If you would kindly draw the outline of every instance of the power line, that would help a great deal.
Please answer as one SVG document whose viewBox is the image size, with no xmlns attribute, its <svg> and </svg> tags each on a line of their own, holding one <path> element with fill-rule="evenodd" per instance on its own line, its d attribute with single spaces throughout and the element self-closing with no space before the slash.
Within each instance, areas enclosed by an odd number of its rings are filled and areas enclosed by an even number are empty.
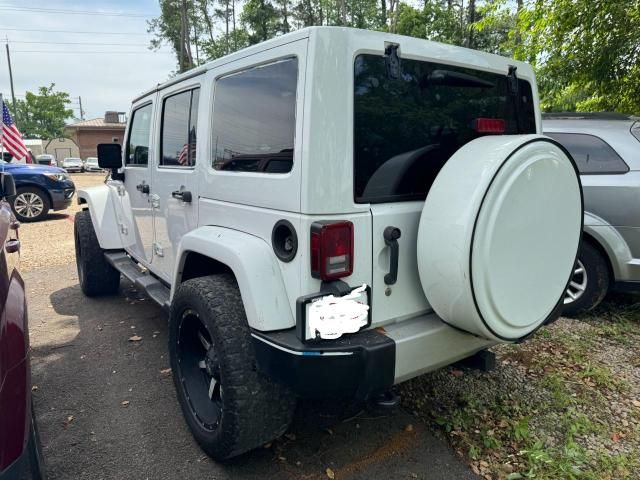
<svg viewBox="0 0 640 480">
<path fill-rule="evenodd" d="M 148 46 L 148 44 L 134 43 L 113 43 L 91 42 L 65 42 L 43 41 L 21 41 L 9 40 L 8 43 L 37 44 L 46 44 L 69 45 L 93 45 L 116 46 Z"/>
<path fill-rule="evenodd" d="M 126 54 L 173 54 L 172 52 L 160 51 L 149 51 L 151 50 L 143 51 L 74 51 L 52 50 L 12 50 L 12 53 L 39 53 L 62 54 L 111 54 L 115 55 Z"/>
<path fill-rule="evenodd" d="M 0 9 L 5 10 L 15 11 L 38 12 L 42 13 L 61 14 L 93 15 L 104 16 L 134 17 L 138 17 L 142 18 L 155 16 L 158 14 L 151 14 L 115 12 L 86 11 L 80 10 L 51 9 L 45 8 L 1 6 L 0 6 Z"/>
<path fill-rule="evenodd" d="M 6 28 L 6 27 L 0 26 L 0 31 L 8 31 L 31 32 L 56 33 L 79 34 L 86 34 L 109 35 L 136 35 L 149 36 L 149 33 L 131 32 L 112 32 L 90 31 L 82 31 L 60 30 L 34 29 Z"/>
</svg>

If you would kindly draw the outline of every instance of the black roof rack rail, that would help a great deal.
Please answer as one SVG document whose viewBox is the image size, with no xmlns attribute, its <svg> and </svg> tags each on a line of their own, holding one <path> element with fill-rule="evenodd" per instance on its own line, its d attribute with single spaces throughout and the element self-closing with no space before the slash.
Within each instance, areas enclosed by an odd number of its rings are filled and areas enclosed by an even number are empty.
<svg viewBox="0 0 640 480">
<path fill-rule="evenodd" d="M 605 120 L 633 120 L 637 118 L 630 115 L 614 112 L 543 112 L 541 116 L 545 119 L 582 119 Z"/>
</svg>

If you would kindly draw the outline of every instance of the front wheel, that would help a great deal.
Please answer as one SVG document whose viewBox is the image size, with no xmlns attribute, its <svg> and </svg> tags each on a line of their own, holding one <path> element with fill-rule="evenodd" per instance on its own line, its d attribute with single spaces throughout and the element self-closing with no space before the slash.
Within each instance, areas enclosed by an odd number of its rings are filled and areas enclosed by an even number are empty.
<svg viewBox="0 0 640 480">
<path fill-rule="evenodd" d="M 11 203 L 12 208 L 17 219 L 22 222 L 33 222 L 45 219 L 51 207 L 49 198 L 46 193 L 37 188 L 27 187 L 19 188 Z"/>
<path fill-rule="evenodd" d="M 257 371 L 252 340 L 238 287 L 232 275 L 215 275 L 188 280 L 177 289 L 172 303 L 170 321 L 169 350 L 174 382 L 179 402 L 188 425 L 194 437 L 204 451 L 215 460 L 222 461 L 255 448 L 283 434 L 290 423 L 295 406 L 295 398 L 286 388 L 271 382 Z"/>
<path fill-rule="evenodd" d="M 602 255 L 594 246 L 587 242 L 583 242 L 581 246 L 572 277 L 567 288 L 564 300 L 563 314 L 566 316 L 575 316 L 589 311 L 596 307 L 604 298 L 608 291 L 610 283 L 610 274 L 606 259 Z"/>
<path fill-rule="evenodd" d="M 120 274 L 106 259 L 97 238 L 89 211 L 85 210 L 75 214 L 74 231 L 77 271 L 82 292 L 87 296 L 107 295 L 116 293 L 119 288 Z"/>
</svg>

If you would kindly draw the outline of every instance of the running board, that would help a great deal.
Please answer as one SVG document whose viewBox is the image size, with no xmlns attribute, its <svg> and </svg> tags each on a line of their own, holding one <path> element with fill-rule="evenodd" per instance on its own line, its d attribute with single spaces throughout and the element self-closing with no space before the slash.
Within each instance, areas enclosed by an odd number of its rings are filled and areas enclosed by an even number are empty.
<svg viewBox="0 0 640 480">
<path fill-rule="evenodd" d="M 106 259 L 112 266 L 133 283 L 136 287 L 141 289 L 153 300 L 161 306 L 164 310 L 168 312 L 170 308 L 170 289 L 147 271 L 142 269 L 130 256 L 123 252 L 110 252 L 105 254 Z"/>
</svg>

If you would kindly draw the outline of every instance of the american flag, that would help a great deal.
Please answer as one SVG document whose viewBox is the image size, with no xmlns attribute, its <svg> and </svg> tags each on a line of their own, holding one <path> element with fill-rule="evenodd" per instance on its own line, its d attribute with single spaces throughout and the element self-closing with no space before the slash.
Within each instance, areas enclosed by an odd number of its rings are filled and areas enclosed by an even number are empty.
<svg viewBox="0 0 640 480">
<path fill-rule="evenodd" d="M 14 158 L 18 160 L 28 155 L 28 152 L 23 140 L 21 134 L 17 128 L 4 101 L 0 100 L 2 104 L 2 122 L 0 130 L 0 142 Z"/>
</svg>

